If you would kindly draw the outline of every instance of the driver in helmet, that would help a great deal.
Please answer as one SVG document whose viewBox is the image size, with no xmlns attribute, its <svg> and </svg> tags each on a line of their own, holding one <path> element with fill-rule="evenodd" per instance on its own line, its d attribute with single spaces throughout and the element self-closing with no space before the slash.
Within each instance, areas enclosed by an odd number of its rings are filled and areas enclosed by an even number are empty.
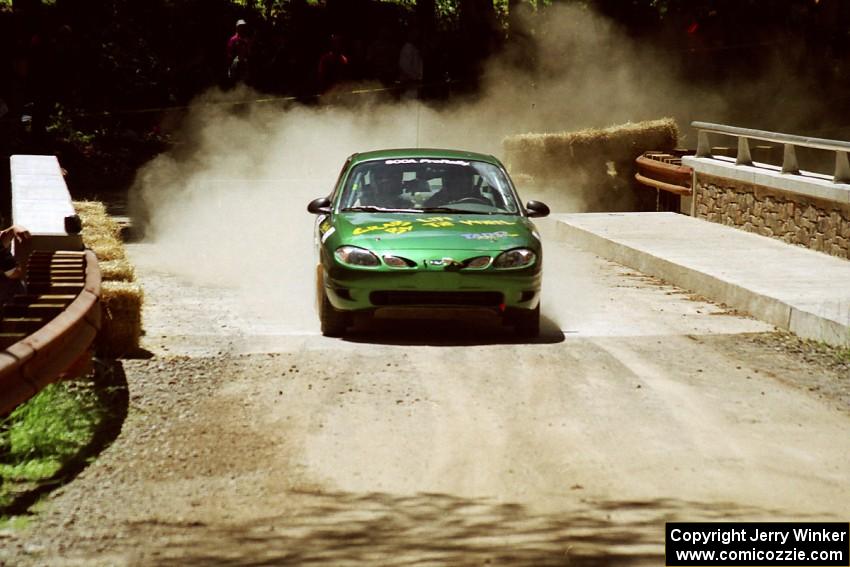
<svg viewBox="0 0 850 567">
<path fill-rule="evenodd" d="M 424 207 L 440 207 L 451 203 L 455 203 L 465 199 L 473 199 L 481 202 L 483 198 L 479 190 L 475 187 L 474 178 L 474 171 L 464 167 L 451 167 L 445 171 L 442 177 L 442 189 L 432 196 L 424 203 Z"/>
<path fill-rule="evenodd" d="M 385 166 L 377 167 L 371 171 L 370 183 L 364 187 L 364 192 L 360 202 L 361 205 L 389 208 L 409 208 L 412 204 L 401 195 L 403 175 L 402 169 Z"/>
</svg>

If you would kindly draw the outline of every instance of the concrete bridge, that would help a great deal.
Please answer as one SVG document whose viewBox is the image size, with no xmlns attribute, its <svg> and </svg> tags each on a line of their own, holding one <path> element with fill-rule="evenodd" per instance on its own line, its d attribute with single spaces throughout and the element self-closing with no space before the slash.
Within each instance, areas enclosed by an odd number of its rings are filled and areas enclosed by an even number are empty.
<svg viewBox="0 0 850 567">
<path fill-rule="evenodd" d="M 651 154 L 638 159 L 638 181 L 659 193 L 658 204 L 675 195 L 675 206 L 683 215 L 660 213 L 570 215 L 561 219 L 564 231 L 601 255 L 722 302 L 803 337 L 838 345 L 850 345 L 850 212 L 850 166 L 847 159 L 850 143 L 697 122 L 698 147 L 694 155 Z M 830 172 L 801 169 L 797 154 L 802 148 L 811 163 L 834 163 Z M 720 136 L 734 139 L 735 152 L 711 144 Z M 756 161 L 751 141 L 772 143 L 758 148 L 765 161 Z"/>
</svg>

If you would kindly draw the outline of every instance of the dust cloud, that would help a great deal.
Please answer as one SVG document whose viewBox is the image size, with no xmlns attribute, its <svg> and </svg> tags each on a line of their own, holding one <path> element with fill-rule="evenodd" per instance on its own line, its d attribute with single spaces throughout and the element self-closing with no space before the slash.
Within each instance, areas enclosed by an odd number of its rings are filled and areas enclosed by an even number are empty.
<svg viewBox="0 0 850 567">
<path fill-rule="evenodd" d="M 553 6 L 536 25 L 538 70 L 521 69 L 507 56 L 494 58 L 486 69 L 481 95 L 439 109 L 412 101 L 388 101 L 366 93 L 350 105 L 285 106 L 269 104 L 228 104 L 253 95 L 239 90 L 230 93 L 210 92 L 198 98 L 185 120 L 175 149 L 156 158 L 140 170 L 131 196 L 135 217 L 145 219 L 145 235 L 157 251 L 157 268 L 191 279 L 198 284 L 229 287 L 257 305 L 253 315 L 284 314 L 288 324 L 301 329 L 317 329 L 312 304 L 315 260 L 312 242 L 313 217 L 304 210 L 310 199 L 329 194 L 344 159 L 351 153 L 389 147 L 435 147 L 464 149 L 500 155 L 503 136 L 533 131 L 564 131 L 667 116 L 689 121 L 694 113 L 710 111 L 712 117 L 723 112 L 723 100 L 704 93 L 694 93 L 674 80 L 674 70 L 665 67 L 664 59 L 627 39 L 610 22 L 584 9 L 573 6 Z M 583 211 L 583 205 L 568 187 L 548 188 L 543 195 L 556 213 Z M 538 197 L 521 189 L 523 200 Z"/>
</svg>

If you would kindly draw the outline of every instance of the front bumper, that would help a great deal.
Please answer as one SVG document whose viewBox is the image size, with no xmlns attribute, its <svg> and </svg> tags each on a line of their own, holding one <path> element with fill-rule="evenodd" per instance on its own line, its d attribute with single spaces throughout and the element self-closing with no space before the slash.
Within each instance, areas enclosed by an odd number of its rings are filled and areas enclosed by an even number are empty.
<svg viewBox="0 0 850 567">
<path fill-rule="evenodd" d="M 334 308 L 346 311 L 385 310 L 423 310 L 442 311 L 451 310 L 464 311 L 475 310 L 499 312 L 518 309 L 532 310 L 539 305 L 542 271 L 537 265 L 525 270 L 503 271 L 489 269 L 480 271 L 421 270 L 400 271 L 372 271 L 349 269 L 334 264 L 331 270 L 324 269 L 323 277 L 325 292 Z"/>
</svg>

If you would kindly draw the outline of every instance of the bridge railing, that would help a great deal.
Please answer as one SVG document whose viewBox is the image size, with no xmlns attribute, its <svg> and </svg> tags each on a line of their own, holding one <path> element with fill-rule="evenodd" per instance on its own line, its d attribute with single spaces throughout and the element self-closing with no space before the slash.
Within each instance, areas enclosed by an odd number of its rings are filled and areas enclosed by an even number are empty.
<svg viewBox="0 0 850 567">
<path fill-rule="evenodd" d="M 850 152 L 850 142 L 808 137 L 702 122 L 692 122 L 692 126 L 698 131 L 698 142 L 696 157 L 712 157 L 711 149 L 708 134 L 713 133 L 736 137 L 738 142 L 736 161 L 736 165 L 753 165 L 749 144 L 749 140 L 757 140 L 782 144 L 784 148 L 783 154 L 782 173 L 793 174 L 801 174 L 796 154 L 796 147 L 804 147 L 835 152 L 835 165 L 833 177 L 833 182 L 845 184 L 850 183 L 850 161 L 848 161 L 848 152 Z"/>
</svg>

